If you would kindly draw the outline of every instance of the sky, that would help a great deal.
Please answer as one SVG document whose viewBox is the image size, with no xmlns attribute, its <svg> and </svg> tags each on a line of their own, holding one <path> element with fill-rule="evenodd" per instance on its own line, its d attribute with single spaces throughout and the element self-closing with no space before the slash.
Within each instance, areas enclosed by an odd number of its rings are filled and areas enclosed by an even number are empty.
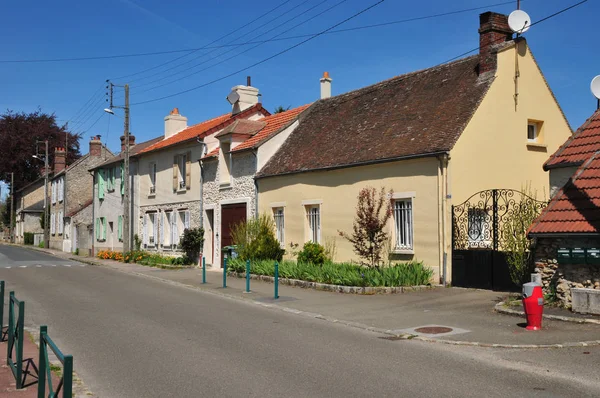
<svg viewBox="0 0 600 398">
<path fill-rule="evenodd" d="M 317 100 L 320 94 L 319 79 L 326 70 L 332 78 L 332 90 L 334 95 L 369 85 L 400 74 L 440 64 L 478 46 L 479 14 L 489 10 L 508 14 L 517 8 L 516 1 L 498 6 L 503 0 L 441 0 L 401 1 L 387 0 L 338 27 L 343 29 L 415 18 L 479 7 L 484 8 L 467 12 L 373 28 L 322 35 L 285 53 L 240 73 L 232 74 L 302 42 L 305 38 L 272 41 L 258 45 L 231 46 L 242 42 L 318 33 L 347 19 L 379 0 L 273 0 L 253 1 L 123 0 L 83 1 L 59 0 L 54 2 L 36 1 L 2 2 L 0 30 L 0 109 L 29 112 L 38 109 L 55 114 L 60 123 L 68 123 L 71 129 L 82 134 L 81 151 L 86 154 L 90 137 L 99 134 L 111 150 L 118 152 L 123 128 L 122 110 L 116 109 L 114 117 L 105 113 L 105 82 L 108 78 L 116 84 L 131 84 L 131 131 L 139 142 L 163 135 L 164 117 L 175 107 L 194 124 L 230 111 L 231 107 L 225 98 L 233 86 L 246 83 L 246 76 L 252 76 L 252 85 L 260 89 L 262 104 L 271 112 L 279 105 L 292 108 Z M 600 55 L 598 51 L 596 17 L 600 12 L 599 1 L 592 0 L 533 27 L 525 35 L 533 53 L 573 128 L 577 128 L 596 109 L 596 100 L 590 92 L 590 80 L 600 73 Z M 86 57 L 178 50 L 226 44 L 230 46 L 159 55 L 66 62 L 5 63 L 1 61 Z M 580 0 L 522 0 L 521 8 L 537 21 Z M 122 89 L 115 86 L 115 105 L 122 105 Z M 186 93 L 143 104 L 139 103 L 191 89 Z"/>
</svg>

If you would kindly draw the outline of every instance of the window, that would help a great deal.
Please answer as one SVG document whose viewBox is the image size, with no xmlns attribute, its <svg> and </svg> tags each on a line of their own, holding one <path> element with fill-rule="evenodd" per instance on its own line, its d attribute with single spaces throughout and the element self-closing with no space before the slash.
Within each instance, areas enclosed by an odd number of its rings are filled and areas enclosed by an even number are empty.
<svg viewBox="0 0 600 398">
<path fill-rule="evenodd" d="M 536 142 L 538 137 L 538 127 L 536 123 L 533 123 L 529 122 L 527 128 L 527 138 L 528 142 Z"/>
<path fill-rule="evenodd" d="M 146 239 L 146 246 L 151 247 L 155 247 L 158 239 L 157 234 L 158 227 L 157 218 L 157 213 L 147 213 L 148 222 L 145 226 L 146 232 L 145 231 Z"/>
<path fill-rule="evenodd" d="M 151 195 L 155 194 L 156 184 L 157 165 L 153 162 L 154 163 L 150 163 L 149 168 L 150 168 L 149 172 L 150 182 L 150 190 L 149 194 Z"/>
<path fill-rule="evenodd" d="M 59 211 L 57 220 L 58 226 L 58 234 L 61 235 L 62 235 L 64 231 L 63 213 L 62 209 L 61 211 Z"/>
<path fill-rule="evenodd" d="M 115 168 L 109 168 L 105 170 L 106 180 L 107 191 L 112 193 L 115 189 L 115 177 L 116 173 Z"/>
<path fill-rule="evenodd" d="M 51 194 L 51 198 L 52 204 L 54 204 L 56 203 L 57 191 L 56 181 L 52 181 L 51 185 L 51 189 L 52 193 Z"/>
<path fill-rule="evenodd" d="M 284 234 L 284 210 L 283 206 L 278 208 L 274 208 L 273 210 L 274 222 L 275 220 L 276 236 L 277 240 L 279 241 L 282 247 L 285 245 Z"/>
<path fill-rule="evenodd" d="M 96 218 L 96 229 L 95 227 L 96 235 L 96 240 L 99 241 L 106 241 L 107 229 L 107 221 L 105 217 L 98 217 L 100 218 Z"/>
<path fill-rule="evenodd" d="M 320 221 L 320 205 L 306 207 L 307 217 L 308 223 L 309 241 L 316 243 L 320 243 L 321 228 Z"/>
<path fill-rule="evenodd" d="M 468 236 L 469 246 L 474 247 L 487 248 L 491 242 L 490 239 L 490 218 L 486 209 L 476 208 L 468 208 Z"/>
<path fill-rule="evenodd" d="M 57 193 L 58 201 L 61 202 L 64 200 L 64 177 L 62 177 L 57 180 Z"/>
<path fill-rule="evenodd" d="M 183 191 L 187 189 L 189 190 L 191 186 L 191 152 L 187 152 L 186 154 L 182 154 L 174 156 L 173 169 L 173 191 Z"/>
<path fill-rule="evenodd" d="M 51 214 L 50 231 L 53 236 L 56 232 L 56 214 L 54 213 Z"/>
<path fill-rule="evenodd" d="M 404 199 L 394 200 L 393 205 L 393 214 L 395 230 L 395 250 L 413 250 L 413 222 L 412 199 L 410 198 Z"/>
</svg>

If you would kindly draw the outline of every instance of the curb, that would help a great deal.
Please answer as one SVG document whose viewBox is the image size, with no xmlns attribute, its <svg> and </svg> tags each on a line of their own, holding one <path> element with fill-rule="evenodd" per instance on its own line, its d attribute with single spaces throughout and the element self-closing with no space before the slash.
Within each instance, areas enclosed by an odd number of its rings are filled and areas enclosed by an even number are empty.
<svg viewBox="0 0 600 398">
<path fill-rule="evenodd" d="M 369 287 L 349 286 L 320 283 L 279 277 L 279 283 L 290 286 L 323 291 L 351 294 L 371 295 L 378 294 L 397 294 L 434 289 L 442 285 L 425 285 L 411 286 L 389 287 Z M 270 276 L 264 275 L 251 274 L 250 279 L 258 280 L 266 282 L 274 283 L 275 278 Z M 246 278 L 246 273 L 228 272 L 228 276 L 240 278 Z"/>
<path fill-rule="evenodd" d="M 595 324 L 600 325 L 600 319 L 579 318 L 564 316 L 547 314 L 543 314 L 543 319 L 557 320 L 574 323 L 583 324 Z M 506 315 L 514 315 L 524 317 L 525 315 L 524 311 L 517 310 L 511 309 L 505 306 L 505 302 L 501 302 L 496 304 L 494 308 L 495 311 Z"/>
</svg>

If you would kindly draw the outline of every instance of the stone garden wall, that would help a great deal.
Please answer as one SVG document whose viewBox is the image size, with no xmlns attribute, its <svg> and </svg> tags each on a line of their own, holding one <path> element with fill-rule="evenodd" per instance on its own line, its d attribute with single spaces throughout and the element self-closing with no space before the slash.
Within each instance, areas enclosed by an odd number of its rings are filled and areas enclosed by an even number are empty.
<svg viewBox="0 0 600 398">
<path fill-rule="evenodd" d="M 545 293 L 551 293 L 555 288 L 557 298 L 565 308 L 572 308 L 572 296 L 571 289 L 576 288 L 587 288 L 600 290 L 600 265 L 578 264 L 558 264 L 557 255 L 557 249 L 562 248 L 600 248 L 600 238 L 568 237 L 570 238 L 538 238 L 535 247 L 535 272 L 542 275 L 542 279 L 543 289 Z"/>
</svg>

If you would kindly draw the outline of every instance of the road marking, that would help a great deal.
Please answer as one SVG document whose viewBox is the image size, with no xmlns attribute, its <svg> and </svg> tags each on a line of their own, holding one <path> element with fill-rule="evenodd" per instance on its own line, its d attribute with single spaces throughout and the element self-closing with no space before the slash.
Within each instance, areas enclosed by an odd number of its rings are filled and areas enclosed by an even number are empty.
<svg viewBox="0 0 600 398">
<path fill-rule="evenodd" d="M 55 267 L 58 265 L 52 264 L 50 266 Z"/>
<path fill-rule="evenodd" d="M 69 264 L 62 264 L 66 267 L 71 267 L 71 265 Z"/>
<path fill-rule="evenodd" d="M 85 267 L 87 265 L 83 264 L 77 264 L 81 267 Z"/>
<path fill-rule="evenodd" d="M 37 268 L 41 268 L 43 266 L 41 265 L 36 265 Z"/>
<path fill-rule="evenodd" d="M 4 268 L 9 269 L 12 268 L 10 267 L 12 266 L 8 266 Z"/>
<path fill-rule="evenodd" d="M 21 265 L 23 266 L 19 266 L 19 268 L 24 268 L 28 267 L 25 265 Z"/>
</svg>

